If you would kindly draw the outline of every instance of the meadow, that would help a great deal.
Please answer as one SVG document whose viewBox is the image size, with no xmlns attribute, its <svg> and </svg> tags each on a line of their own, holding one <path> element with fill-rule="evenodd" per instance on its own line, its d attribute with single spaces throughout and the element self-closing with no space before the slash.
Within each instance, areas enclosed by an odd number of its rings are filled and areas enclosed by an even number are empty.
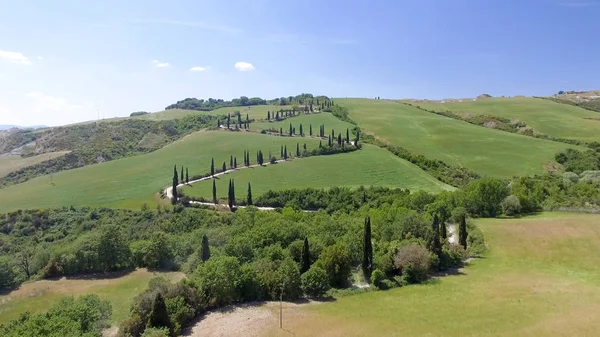
<svg viewBox="0 0 600 337">
<path fill-rule="evenodd" d="M 139 269 L 123 275 L 118 273 L 101 278 L 96 278 L 89 276 L 78 278 L 63 278 L 59 280 L 45 280 L 27 283 L 23 285 L 18 289 L 0 296 L 0 324 L 4 324 L 18 318 L 20 314 L 28 311 L 33 314 L 45 312 L 61 298 L 67 296 L 76 297 L 87 294 L 97 294 L 101 299 L 110 301 L 113 310 L 112 323 L 115 324 L 127 317 L 132 300 L 136 295 L 146 289 L 151 278 L 159 276 L 165 277 L 176 282 L 184 277 L 183 273 L 173 272 L 151 272 L 144 269 Z"/>
<path fill-rule="evenodd" d="M 527 97 L 517 97 L 513 98 L 490 98 L 478 100 L 448 101 L 441 103 L 434 101 L 406 101 L 432 111 L 444 111 L 448 110 L 460 114 L 479 114 L 502 117 L 521 121 L 541 133 L 555 137 L 588 141 L 600 141 L 600 121 L 598 113 L 570 105 L 557 103 L 549 100 Z"/>
<path fill-rule="evenodd" d="M 288 308 L 284 313 L 284 330 L 279 330 L 276 312 L 262 324 L 261 335 L 286 336 L 291 333 L 298 336 L 368 336 L 372 335 L 455 336 L 595 336 L 600 328 L 600 270 L 596 267 L 600 262 L 600 256 L 597 252 L 600 245 L 600 215 L 546 213 L 521 219 L 483 219 L 477 221 L 487 240 L 489 251 L 484 258 L 474 260 L 457 274 L 435 279 L 425 284 L 408 286 L 387 291 L 377 291 L 339 298 L 333 302 Z"/>
<path fill-rule="evenodd" d="M 539 139 L 478 126 L 461 121 L 427 112 L 392 101 L 361 99 L 337 99 L 336 103 L 349 108 L 349 116 L 356 121 L 362 129 L 396 145 L 404 147 L 414 153 L 441 160 L 452 165 L 463 166 L 482 174 L 502 178 L 510 178 L 516 175 L 529 175 L 540 174 L 545 171 L 545 164 L 553 161 L 556 153 L 573 146 L 562 143 Z"/>
<path fill-rule="evenodd" d="M 304 114 L 281 121 L 264 121 L 253 123 L 250 126 L 251 130 L 258 131 L 272 129 L 278 130 L 281 128 L 284 135 L 289 134 L 289 128 L 290 122 L 296 129 L 296 133 L 299 134 L 299 130 L 300 124 L 302 124 L 304 134 L 309 136 L 310 126 L 312 124 L 313 135 L 317 136 L 319 133 L 319 126 L 324 124 L 326 136 L 330 135 L 332 130 L 334 130 L 336 134 L 342 133 L 343 137 L 345 137 L 347 128 L 349 130 L 352 141 L 353 139 L 352 134 L 353 125 L 347 122 L 342 121 L 331 114 L 324 112 L 325 113 L 308 114 Z"/>
<path fill-rule="evenodd" d="M 437 180 L 416 166 L 391 154 L 387 150 L 371 145 L 364 145 L 362 150 L 348 153 L 325 156 L 302 158 L 263 167 L 257 167 L 235 171 L 219 177 L 216 181 L 217 195 L 220 199 L 227 200 L 228 186 L 229 179 L 234 179 L 236 188 L 236 198 L 245 200 L 247 195 L 247 185 L 251 183 L 253 198 L 271 190 L 279 190 L 299 188 L 326 188 L 336 186 L 342 187 L 377 186 L 400 188 L 407 188 L 413 191 L 422 190 L 430 192 L 438 192 L 444 190 L 453 190 L 454 188 Z M 212 181 L 210 179 L 182 188 L 186 195 L 212 199 Z"/>
<path fill-rule="evenodd" d="M 60 151 L 58 152 L 51 152 L 29 157 L 26 157 L 7 155 L 0 156 L 0 178 L 5 176 L 12 172 L 28 166 L 34 165 L 47 160 L 61 156 L 69 152 L 70 151 Z"/>
<path fill-rule="evenodd" d="M 288 137 L 270 136 L 247 132 L 201 131 L 187 136 L 176 142 L 151 153 L 112 161 L 34 178 L 26 182 L 0 189 L 0 212 L 22 209 L 60 207 L 67 205 L 83 205 L 125 208 L 138 208 L 144 203 L 154 206 L 158 203 L 157 192 L 172 182 L 173 165 L 189 167 L 189 175 L 210 173 L 211 158 L 215 158 L 215 167 L 219 168 L 225 161 L 229 167 L 230 155 L 237 156 L 238 165 L 243 164 L 243 150 L 249 150 L 251 162 L 256 162 L 256 152 L 261 149 L 265 156 L 270 152 L 279 157 L 280 145 L 286 145 L 289 151 L 295 151 L 297 142 L 302 146 L 305 142 L 309 150 L 318 146 L 319 142 L 316 138 L 302 137 Z M 334 164 L 335 159 L 331 157 Z"/>
</svg>

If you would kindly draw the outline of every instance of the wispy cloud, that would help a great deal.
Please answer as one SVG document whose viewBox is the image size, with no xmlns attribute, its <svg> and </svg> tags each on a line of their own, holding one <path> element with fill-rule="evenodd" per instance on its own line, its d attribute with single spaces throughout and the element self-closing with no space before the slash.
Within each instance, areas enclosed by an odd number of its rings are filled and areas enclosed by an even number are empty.
<svg viewBox="0 0 600 337">
<path fill-rule="evenodd" d="M 157 60 L 153 60 L 152 62 L 156 67 L 161 68 L 167 68 L 171 66 L 168 62 L 161 62 Z"/>
<path fill-rule="evenodd" d="M 31 62 L 28 57 L 23 54 L 19 52 L 15 52 L 7 51 L 0 50 L 0 60 L 2 60 L 17 64 L 25 65 L 29 65 L 32 63 Z"/>
<path fill-rule="evenodd" d="M 573 7 L 587 7 L 594 6 L 600 4 L 600 2 L 599 1 L 591 0 L 556 0 L 556 4 L 560 6 Z"/>
<path fill-rule="evenodd" d="M 156 19 L 129 19 L 124 21 L 133 24 L 165 25 L 169 25 L 191 27 L 206 29 L 210 30 L 219 31 L 227 33 L 238 34 L 243 32 L 243 30 L 233 27 L 225 25 L 211 23 L 203 21 L 182 21 L 178 20 Z"/>
<path fill-rule="evenodd" d="M 189 69 L 189 70 L 193 72 L 203 72 L 209 69 L 209 67 L 195 66 Z"/>
<path fill-rule="evenodd" d="M 238 62 L 233 66 L 240 71 L 245 72 L 251 71 L 255 70 L 255 68 L 251 63 L 240 61 L 242 62 Z"/>
</svg>

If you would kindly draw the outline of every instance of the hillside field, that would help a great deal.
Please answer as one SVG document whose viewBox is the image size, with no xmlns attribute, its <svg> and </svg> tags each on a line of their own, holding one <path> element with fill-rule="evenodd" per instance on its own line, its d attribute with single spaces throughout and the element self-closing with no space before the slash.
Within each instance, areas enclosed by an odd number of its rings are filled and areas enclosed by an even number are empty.
<svg viewBox="0 0 600 337">
<path fill-rule="evenodd" d="M 479 100 L 448 101 L 443 103 L 432 101 L 406 101 L 432 111 L 450 111 L 461 114 L 480 114 L 520 120 L 538 132 L 555 137 L 588 141 L 600 141 L 600 115 L 595 112 L 566 104 L 562 104 L 543 99 L 528 97 L 517 97 L 513 98 L 490 98 Z"/>
<path fill-rule="evenodd" d="M 250 128 L 257 131 L 272 129 L 278 130 L 281 128 L 284 135 L 289 134 L 289 128 L 290 122 L 296 129 L 296 133 L 299 134 L 300 123 L 301 125 L 302 123 L 304 135 L 309 135 L 310 129 L 310 125 L 312 125 L 313 135 L 317 136 L 319 133 L 319 126 L 324 124 L 326 136 L 330 135 L 332 130 L 334 130 L 336 134 L 342 133 L 343 137 L 345 137 L 347 128 L 349 130 L 352 141 L 353 139 L 352 134 L 353 125 L 337 118 L 330 113 L 322 112 L 324 113 L 308 114 L 302 115 L 280 121 L 267 121 L 267 120 L 255 123 L 251 123 Z"/>
<path fill-rule="evenodd" d="M 318 146 L 317 138 L 283 137 L 262 135 L 257 133 L 241 132 L 211 131 L 193 133 L 172 144 L 150 153 L 56 173 L 51 176 L 41 176 L 20 184 L 0 189 L 0 213 L 18 209 L 61 207 L 67 205 L 82 205 L 131 208 L 138 208 L 143 204 L 156 205 L 158 191 L 172 182 L 173 165 L 178 164 L 178 171 L 181 165 L 189 167 L 189 175 L 210 173 L 211 158 L 215 158 L 215 167 L 220 167 L 224 161 L 229 166 L 230 155 L 237 155 L 238 165 L 243 164 L 243 150 L 250 150 L 252 163 L 256 161 L 256 151 L 262 150 L 265 156 L 270 152 L 279 157 L 280 145 L 286 145 L 289 151 L 295 150 L 297 142 L 306 143 L 309 150 Z"/>
<path fill-rule="evenodd" d="M 348 108 L 350 117 L 355 120 L 362 129 L 388 141 L 395 145 L 401 146 L 417 154 L 421 154 L 429 158 L 439 159 L 452 165 L 463 166 L 482 174 L 502 178 L 508 178 L 518 175 L 531 175 L 544 173 L 544 163 L 553 162 L 555 154 L 572 146 L 562 143 L 539 139 L 478 126 L 461 121 L 427 112 L 393 101 L 362 99 L 335 99 L 336 103 Z"/>
<path fill-rule="evenodd" d="M 69 152 L 70 151 L 60 151 L 58 152 L 54 152 L 46 153 L 39 155 L 28 157 L 15 156 L 7 155 L 0 156 L 0 178 L 1 178 L 7 175 L 11 172 L 18 170 L 22 168 L 37 164 L 44 161 L 61 156 Z"/>
<path fill-rule="evenodd" d="M 159 276 L 165 277 L 176 282 L 184 277 L 183 273 L 173 272 L 151 272 L 144 269 L 140 269 L 123 275 L 117 273 L 104 278 L 83 277 L 79 278 L 63 278 L 59 280 L 43 280 L 24 284 L 18 289 L 0 296 L 0 324 L 4 324 L 18 318 L 20 314 L 28 311 L 34 314 L 47 311 L 61 298 L 67 296 L 79 296 L 89 294 L 97 294 L 101 299 L 110 301 L 113 310 L 112 323 L 115 324 L 127 317 L 132 300 L 135 296 L 145 290 L 151 278 Z"/>
<path fill-rule="evenodd" d="M 210 111 L 185 110 L 181 109 L 171 109 L 144 115 L 131 117 L 136 119 L 159 120 L 168 120 L 182 118 L 189 115 L 201 114 L 214 115 L 212 116 L 226 115 L 231 112 L 232 116 L 235 111 L 239 111 L 242 115 L 242 119 L 245 119 L 247 114 L 250 119 L 258 120 L 267 118 L 267 111 L 274 111 L 283 108 L 291 108 L 291 106 L 260 105 L 259 105 L 253 106 L 227 107 L 217 109 Z"/>
<path fill-rule="evenodd" d="M 267 336 L 369 336 L 373 334 L 391 336 L 401 335 L 420 336 L 595 336 L 600 326 L 600 257 L 597 253 L 600 246 L 600 215 L 547 213 L 521 219 L 482 219 L 477 221 L 487 240 L 489 251 L 484 258 L 473 261 L 456 275 L 434 279 L 426 284 L 409 286 L 386 291 L 377 291 L 339 298 L 335 301 L 301 306 L 285 306 L 283 318 L 284 331 L 278 328 L 278 306 L 268 305 L 245 311 L 243 328 Z M 219 321 L 220 326 L 235 324 L 241 317 L 235 313 L 222 315 Z M 193 329 L 203 331 L 202 320 Z M 250 317 L 260 317 L 256 325 Z"/>
<path fill-rule="evenodd" d="M 243 169 L 218 177 L 217 182 L 217 194 L 220 199 L 227 200 L 228 184 L 229 179 L 235 179 L 236 198 L 246 200 L 248 182 L 252 187 L 252 193 L 254 198 L 270 190 L 281 190 L 297 188 L 326 188 L 336 186 L 342 187 L 379 186 L 406 188 L 414 191 L 423 190 L 430 192 L 438 192 L 444 190 L 453 190 L 454 188 L 439 181 L 409 162 L 390 154 L 387 150 L 371 145 L 364 145 L 362 150 L 336 155 L 302 158 L 263 167 L 258 167 Z M 183 188 L 186 195 L 212 199 L 212 180 L 209 179 Z"/>
</svg>

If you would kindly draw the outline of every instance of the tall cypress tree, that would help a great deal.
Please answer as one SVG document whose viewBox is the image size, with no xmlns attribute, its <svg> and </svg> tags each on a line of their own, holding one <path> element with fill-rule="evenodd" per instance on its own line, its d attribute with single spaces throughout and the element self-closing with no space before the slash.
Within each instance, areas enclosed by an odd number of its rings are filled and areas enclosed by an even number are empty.
<svg viewBox="0 0 600 337">
<path fill-rule="evenodd" d="M 186 167 L 186 173 L 185 178 L 186 184 L 189 184 L 189 174 L 188 167 Z"/>
<path fill-rule="evenodd" d="M 233 169 L 233 157 L 234 156 L 230 155 L 230 169 Z"/>
<path fill-rule="evenodd" d="M 322 148 L 322 140 L 320 140 L 319 144 L 319 148 Z"/>
<path fill-rule="evenodd" d="M 172 192 L 172 197 L 171 201 L 173 204 L 177 203 L 178 199 L 178 196 L 177 187 L 179 183 L 178 182 L 178 174 L 177 169 L 175 164 L 174 169 L 173 181 Z"/>
<path fill-rule="evenodd" d="M 271 118 L 270 114 L 270 111 L 268 111 L 268 113 L 267 118 L 269 122 Z"/>
<path fill-rule="evenodd" d="M 253 205 L 252 194 L 251 188 L 251 184 L 249 182 L 248 185 L 247 200 L 247 204 L 249 205 Z"/>
<path fill-rule="evenodd" d="M 217 119 L 217 127 L 220 128 L 221 124 L 220 119 Z"/>
<path fill-rule="evenodd" d="M 359 146 L 359 142 L 360 134 L 357 128 L 356 132 L 355 143 L 354 145 L 357 147 Z"/>
<path fill-rule="evenodd" d="M 313 136 L 312 125 L 311 123 L 309 126 L 309 135 L 312 137 Z"/>
<path fill-rule="evenodd" d="M 158 328 L 165 327 L 171 330 L 171 325 L 166 306 L 163 298 L 160 292 L 157 292 L 153 300 L 152 307 L 148 320 L 147 325 L 149 327 L 153 327 Z"/>
<path fill-rule="evenodd" d="M 302 265 L 301 266 L 301 273 L 303 273 L 309 270 L 310 268 L 309 242 L 307 237 L 305 237 L 302 250 L 301 261 Z"/>
<path fill-rule="evenodd" d="M 284 157 L 283 152 L 283 145 L 281 145 L 280 152 L 280 158 L 283 158 Z"/>
<path fill-rule="evenodd" d="M 290 122 L 289 129 L 289 135 L 291 138 L 293 130 L 292 125 Z"/>
<path fill-rule="evenodd" d="M 232 180 L 232 203 L 234 207 L 236 203 L 235 190 L 235 183 L 233 179 Z"/>
<path fill-rule="evenodd" d="M 237 169 L 237 157 L 234 157 L 234 169 Z"/>
<path fill-rule="evenodd" d="M 226 162 L 223 162 L 222 166 L 222 170 L 224 173 L 227 169 L 226 166 Z"/>
<path fill-rule="evenodd" d="M 230 127 L 230 117 L 231 117 L 229 112 L 227 119 L 227 129 L 231 128 Z"/>
<path fill-rule="evenodd" d="M 206 235 L 203 235 L 202 239 L 201 254 L 201 259 L 204 263 L 205 262 L 210 259 L 211 254 L 209 244 L 208 239 Z"/>
<path fill-rule="evenodd" d="M 442 252 L 442 247 L 440 239 L 439 220 L 438 215 L 434 214 L 432 222 L 432 233 L 433 231 L 431 246 L 431 251 L 435 254 L 440 258 L 441 258 Z"/>
<path fill-rule="evenodd" d="M 371 239 L 371 223 L 370 218 L 368 215 L 365 220 L 363 238 L 363 255 L 362 266 L 363 274 L 368 281 L 370 278 L 373 266 L 373 251 Z"/>
<path fill-rule="evenodd" d="M 279 135 L 282 136 L 282 129 L 280 126 Z"/>
<path fill-rule="evenodd" d="M 440 235 L 441 239 L 445 242 L 447 238 L 447 230 L 445 222 L 447 220 L 443 217 L 441 217 L 440 222 Z"/>
<path fill-rule="evenodd" d="M 230 178 L 229 182 L 228 193 L 228 205 L 231 210 L 233 208 L 232 193 L 232 181 Z"/>
<path fill-rule="evenodd" d="M 299 143 L 297 143 L 296 153 L 296 157 L 300 157 L 300 152 Z"/>
<path fill-rule="evenodd" d="M 304 136 L 303 132 L 303 128 L 302 124 L 300 124 L 299 129 L 300 136 Z"/>
<path fill-rule="evenodd" d="M 342 133 L 338 134 L 338 145 L 340 145 L 341 147 L 342 143 L 342 139 L 341 134 Z"/>
<path fill-rule="evenodd" d="M 183 184 L 184 180 L 185 182 L 184 177 L 184 168 L 182 165 L 181 168 L 180 180 Z"/>
<path fill-rule="evenodd" d="M 287 160 L 288 158 L 287 145 L 285 145 L 284 148 L 284 159 Z"/>
<path fill-rule="evenodd" d="M 216 183 L 216 179 L 213 179 L 213 188 L 212 186 L 213 202 L 214 204 L 218 204 L 217 194 Z"/>
<path fill-rule="evenodd" d="M 331 134 L 328 139 L 328 146 L 331 147 L 332 145 L 332 141 Z"/>
<path fill-rule="evenodd" d="M 214 176 L 215 172 L 214 162 L 214 158 L 212 158 L 211 161 L 211 176 L 215 177 Z"/>
<path fill-rule="evenodd" d="M 466 215 L 462 215 L 460 221 L 458 235 L 459 233 L 459 244 L 465 249 L 467 249 L 467 235 L 468 237 L 466 222 Z"/>
<path fill-rule="evenodd" d="M 347 129 L 346 132 L 346 143 L 349 144 L 350 142 L 349 129 Z"/>
</svg>

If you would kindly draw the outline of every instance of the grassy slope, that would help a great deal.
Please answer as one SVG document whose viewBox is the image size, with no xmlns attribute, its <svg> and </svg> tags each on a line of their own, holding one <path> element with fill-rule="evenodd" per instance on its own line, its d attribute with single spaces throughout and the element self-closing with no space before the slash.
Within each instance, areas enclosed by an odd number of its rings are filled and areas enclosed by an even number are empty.
<svg viewBox="0 0 600 337">
<path fill-rule="evenodd" d="M 253 195 L 255 197 L 269 190 L 311 187 L 316 188 L 324 188 L 336 186 L 357 187 L 361 185 L 368 186 L 383 186 L 407 188 L 411 190 L 417 190 L 421 189 L 432 192 L 438 192 L 444 189 L 448 190 L 453 188 L 440 182 L 412 164 L 392 155 L 386 150 L 373 146 L 365 145 L 361 151 L 331 156 L 322 156 L 299 159 L 258 168 L 244 169 L 222 176 L 217 182 L 217 196 L 226 201 L 227 195 L 228 179 L 235 178 L 236 194 L 237 199 L 245 199 L 247 194 L 247 184 L 251 182 Z M 186 194 L 192 196 L 200 196 L 212 199 L 212 180 L 206 180 L 183 189 Z"/>
<path fill-rule="evenodd" d="M 600 216 L 576 214 L 544 214 L 540 216 L 516 220 L 478 220 L 491 249 L 484 259 L 476 260 L 459 275 L 446 277 L 428 284 L 340 298 L 336 302 L 304 307 L 298 315 L 284 317 L 284 328 L 296 335 L 314 336 L 319 335 L 340 335 L 366 336 L 375 335 L 446 336 L 594 336 L 600 328 L 600 271 L 597 267 L 600 262 L 600 256 L 597 252 L 600 245 Z M 283 335 L 274 322 L 268 335 Z"/>
<path fill-rule="evenodd" d="M 28 166 L 34 165 L 47 160 L 61 156 L 69 152 L 70 151 L 61 151 L 57 152 L 52 152 L 34 156 L 24 158 L 20 156 L 0 156 L 0 178 L 5 176 L 11 172 L 15 171 Z"/>
<path fill-rule="evenodd" d="M 188 110 L 176 109 L 166 110 L 145 115 L 132 117 L 138 119 L 161 120 L 166 120 L 182 118 L 188 115 L 203 114 L 207 114 L 216 116 L 221 115 L 226 115 L 229 113 L 234 114 L 232 113 L 239 110 L 244 120 L 247 113 L 250 119 L 267 119 L 267 111 L 273 111 L 282 108 L 281 106 L 267 105 L 256 105 L 258 106 L 238 107 L 233 107 L 221 108 L 210 111 L 204 111 Z"/>
<path fill-rule="evenodd" d="M 570 146 L 566 144 L 533 138 L 477 126 L 461 121 L 422 111 L 396 102 L 388 101 L 360 99 L 335 99 L 336 103 L 348 107 L 351 116 L 361 127 L 393 143 L 430 158 L 440 159 L 450 164 L 464 166 L 482 174 L 505 178 L 517 175 L 529 175 L 542 173 L 546 162 L 552 161 L 556 153 Z"/>
<path fill-rule="evenodd" d="M 458 113 L 481 114 L 503 117 L 513 119 L 518 119 L 542 133 L 556 137 L 589 141 L 600 140 L 600 122 L 598 113 L 565 104 L 560 104 L 547 100 L 522 97 L 524 98 L 493 98 L 474 101 L 468 100 L 461 102 L 452 102 L 440 103 L 419 101 L 410 103 L 430 110 L 439 111 L 449 110 Z"/>
<path fill-rule="evenodd" d="M 211 158 L 215 158 L 215 166 L 220 167 L 224 160 L 229 165 L 230 154 L 236 155 L 239 163 L 243 162 L 243 149 L 251 150 L 251 160 L 255 161 L 256 150 L 262 150 L 267 156 L 270 151 L 278 155 L 282 144 L 287 145 L 288 149 L 295 149 L 298 139 L 294 138 L 262 135 L 258 133 L 213 131 L 211 132 L 197 132 L 152 153 L 61 172 L 54 174 L 51 182 L 49 176 L 41 176 L 24 183 L 0 189 L 0 212 L 18 209 L 60 207 L 67 205 L 91 205 L 113 207 L 126 207 L 137 208 L 144 203 L 156 205 L 156 192 L 170 183 L 174 164 L 188 166 L 190 175 L 206 173 L 210 171 Z M 309 149 L 318 146 L 318 140 L 306 138 L 301 141 L 306 142 Z"/>
<path fill-rule="evenodd" d="M 34 314 L 47 311 L 62 297 L 69 296 L 79 296 L 87 294 L 97 294 L 101 299 L 110 301 L 113 309 L 112 322 L 115 324 L 127 317 L 132 299 L 146 288 L 150 279 L 156 276 L 163 276 L 175 281 L 183 277 L 182 273 L 169 273 L 151 272 L 141 269 L 130 273 L 124 276 L 115 278 L 85 279 L 76 279 L 46 280 L 23 284 L 19 289 L 8 294 L 0 296 L 0 324 L 4 324 L 19 317 L 21 313 L 28 311 Z"/>
<path fill-rule="evenodd" d="M 260 131 L 260 130 L 273 128 L 277 130 L 281 127 L 284 135 L 289 134 L 289 128 L 290 122 L 296 129 L 296 133 L 299 134 L 299 125 L 303 124 L 303 131 L 305 135 L 309 135 L 309 126 L 312 125 L 313 129 L 313 135 L 318 135 L 319 130 L 319 126 L 323 124 L 325 127 L 325 134 L 327 135 L 331 134 L 332 129 L 335 131 L 336 135 L 341 132 L 344 138 L 345 136 L 346 129 L 350 129 L 350 133 L 352 138 L 352 129 L 354 125 L 340 120 L 330 113 L 317 113 L 319 114 L 302 115 L 294 117 L 278 122 L 268 122 L 268 121 L 253 123 L 250 125 L 252 130 Z"/>
</svg>

